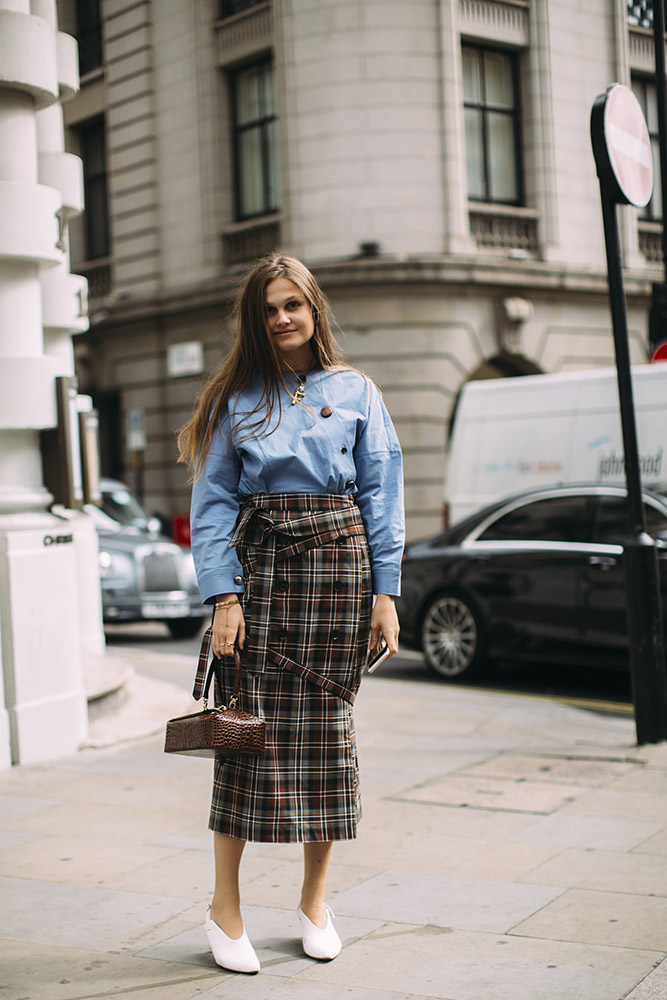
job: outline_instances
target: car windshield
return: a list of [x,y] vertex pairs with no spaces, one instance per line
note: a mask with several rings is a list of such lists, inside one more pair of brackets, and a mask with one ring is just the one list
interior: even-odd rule
[[117,522],[125,526],[145,528],[148,522],[148,515],[136,497],[125,489],[118,488],[103,492],[101,508],[104,513]]

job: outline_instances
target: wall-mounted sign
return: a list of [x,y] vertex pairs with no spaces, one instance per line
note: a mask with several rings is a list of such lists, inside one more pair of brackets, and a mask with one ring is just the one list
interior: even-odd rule
[[204,372],[204,357],[203,344],[199,342],[188,342],[169,345],[167,349],[167,369],[170,377],[179,377],[198,374]]
[[145,412],[144,408],[134,408],[127,411],[126,420],[126,442],[128,451],[133,452],[141,452],[146,450],[147,442]]

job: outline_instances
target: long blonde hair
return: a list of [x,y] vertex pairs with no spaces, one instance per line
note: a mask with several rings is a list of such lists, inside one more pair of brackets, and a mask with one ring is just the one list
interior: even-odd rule
[[255,375],[260,375],[263,385],[261,397],[252,411],[243,416],[243,439],[258,436],[268,429],[277,404],[280,413],[280,386],[285,387],[278,350],[268,332],[268,315],[265,297],[267,284],[279,278],[285,278],[295,283],[310,304],[314,322],[314,332],[310,345],[316,362],[327,370],[343,364],[341,353],[331,331],[329,303],[314,276],[302,262],[288,255],[270,254],[258,261],[246,276],[235,303],[236,337],[231,351],[212,374],[198,396],[193,415],[178,433],[179,461],[188,465],[196,478],[201,474],[217,426],[231,397],[244,389]]

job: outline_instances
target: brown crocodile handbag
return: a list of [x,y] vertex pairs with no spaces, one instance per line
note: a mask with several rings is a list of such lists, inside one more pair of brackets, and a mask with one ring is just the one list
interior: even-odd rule
[[265,720],[236,708],[241,684],[241,658],[238,648],[234,649],[235,667],[234,693],[227,706],[208,708],[209,688],[219,666],[219,660],[213,658],[207,669],[211,640],[212,628],[208,628],[204,634],[192,696],[196,701],[203,696],[204,711],[171,719],[167,722],[164,752],[203,757],[221,757],[232,753],[263,754],[265,746]]

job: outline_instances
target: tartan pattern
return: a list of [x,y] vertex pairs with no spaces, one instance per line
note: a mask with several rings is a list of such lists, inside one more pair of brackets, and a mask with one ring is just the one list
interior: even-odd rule
[[203,634],[194,684],[192,693],[193,699],[197,701],[202,697],[209,663],[210,650],[212,638],[212,626],[209,626]]
[[[352,708],[366,659],[372,597],[368,547],[359,510],[350,496],[297,494],[257,495],[244,507],[232,543],[238,547],[247,586],[242,599],[247,629],[240,708],[266,719],[266,748],[264,758],[227,757],[216,763],[209,827],[214,830],[245,841],[288,842],[344,840],[355,838],[360,806],[357,757]],[[229,697],[235,676],[231,659],[222,661],[222,701]]]

